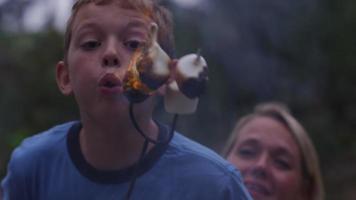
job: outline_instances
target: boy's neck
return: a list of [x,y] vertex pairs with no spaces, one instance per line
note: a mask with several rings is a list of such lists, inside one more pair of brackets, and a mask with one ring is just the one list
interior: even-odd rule
[[[81,150],[87,162],[99,170],[118,170],[126,168],[137,162],[145,139],[139,134],[130,121],[126,123],[121,123],[121,125],[104,126],[82,121],[84,127],[81,129],[79,138]],[[151,118],[150,120],[137,122],[148,137],[156,139],[159,133],[159,129],[156,123]],[[151,143],[148,148],[149,151],[153,146]]]

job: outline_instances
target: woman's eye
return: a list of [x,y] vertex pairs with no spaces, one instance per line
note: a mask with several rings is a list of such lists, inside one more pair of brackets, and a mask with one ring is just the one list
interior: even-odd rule
[[291,165],[289,164],[290,163],[282,159],[275,159],[274,162],[277,168],[283,170],[289,170],[291,169]]
[[92,41],[88,41],[83,43],[81,46],[84,50],[93,50],[100,46],[101,44],[100,42],[93,40]]
[[143,46],[143,42],[141,42],[137,40],[131,40],[126,42],[125,41],[124,45],[131,50],[135,50]]
[[240,148],[242,149],[238,149],[237,154],[241,157],[250,158],[248,157],[253,157],[256,153],[256,151],[250,148]]

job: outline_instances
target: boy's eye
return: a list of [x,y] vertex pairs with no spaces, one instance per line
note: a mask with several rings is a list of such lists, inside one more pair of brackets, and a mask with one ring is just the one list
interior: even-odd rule
[[131,50],[135,50],[143,46],[143,42],[136,40],[128,40],[130,41],[126,41],[124,44],[125,46]]
[[93,50],[101,45],[101,43],[95,40],[90,40],[92,41],[83,42],[85,43],[81,44],[81,47],[85,50]]

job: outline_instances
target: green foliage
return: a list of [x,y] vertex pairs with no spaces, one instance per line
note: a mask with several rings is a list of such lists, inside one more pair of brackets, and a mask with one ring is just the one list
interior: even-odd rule
[[[0,163],[5,163],[11,151],[22,139],[45,129],[61,121],[66,121],[76,117],[76,111],[73,100],[66,99],[60,94],[55,82],[55,76],[54,71],[56,62],[60,60],[62,56],[62,36],[58,33],[50,30],[45,32],[32,34],[0,34],[0,90],[2,94],[0,98],[0,109],[2,114],[0,117],[0,135],[4,139],[0,140],[1,152],[1,156]],[[3,173],[5,165],[0,165],[0,171]]]

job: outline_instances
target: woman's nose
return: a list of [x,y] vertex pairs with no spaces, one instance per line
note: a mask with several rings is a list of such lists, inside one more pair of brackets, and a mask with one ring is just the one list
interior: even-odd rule
[[251,171],[252,175],[256,177],[257,178],[265,178],[267,177],[269,172],[268,171],[269,169],[268,164],[269,166],[268,159],[269,161],[268,155],[263,154],[259,156],[254,164]]
[[105,49],[102,60],[102,66],[105,67],[120,67],[121,63],[120,64],[119,53],[118,45],[116,45],[115,41],[109,41]]

